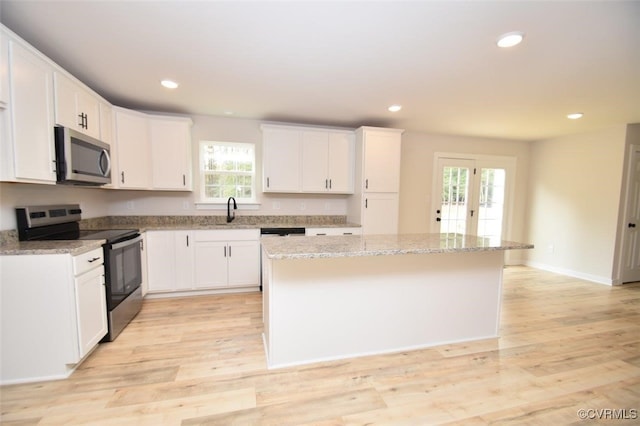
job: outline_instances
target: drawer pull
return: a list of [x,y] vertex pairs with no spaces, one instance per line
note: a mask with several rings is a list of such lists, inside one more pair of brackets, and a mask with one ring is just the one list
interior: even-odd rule
[[100,260],[100,257],[95,257],[93,258],[88,260],[89,263],[92,263],[98,260]]

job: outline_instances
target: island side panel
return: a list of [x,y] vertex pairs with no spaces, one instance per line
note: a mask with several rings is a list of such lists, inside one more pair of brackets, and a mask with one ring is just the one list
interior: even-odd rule
[[497,337],[499,324],[503,260],[504,251],[484,251],[433,254],[269,260],[269,281],[265,296],[268,311],[265,317],[265,339],[267,343],[269,368],[274,368],[313,362],[427,347],[441,344]]

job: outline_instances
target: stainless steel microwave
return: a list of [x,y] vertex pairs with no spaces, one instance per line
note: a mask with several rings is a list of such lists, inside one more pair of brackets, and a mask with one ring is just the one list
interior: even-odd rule
[[58,126],[54,128],[55,136],[56,168],[57,184],[85,185],[102,185],[111,183],[110,145],[69,128]]

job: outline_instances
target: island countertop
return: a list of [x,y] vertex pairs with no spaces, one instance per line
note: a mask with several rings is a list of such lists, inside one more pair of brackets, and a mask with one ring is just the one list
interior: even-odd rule
[[262,238],[261,242],[263,250],[267,258],[276,260],[285,259],[300,259],[394,255],[469,252],[509,250],[534,248],[532,244],[522,243],[461,234],[434,234],[361,235],[337,236],[312,236],[304,237],[300,236],[279,238]]

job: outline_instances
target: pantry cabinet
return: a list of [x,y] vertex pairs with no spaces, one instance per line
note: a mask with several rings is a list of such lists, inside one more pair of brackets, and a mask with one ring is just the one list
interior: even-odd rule
[[362,127],[356,130],[356,161],[357,169],[354,196],[348,200],[348,208],[347,221],[362,224],[362,234],[394,234],[398,232],[401,146],[401,136],[404,130],[398,129],[367,127]]
[[195,231],[195,288],[201,289],[206,288],[252,287],[258,286],[260,281],[260,255],[259,230],[253,229],[251,230],[217,230]]
[[56,124],[70,128],[99,140],[101,140],[101,126],[100,99],[93,95],[89,90],[60,71],[54,72],[55,102],[55,118]]
[[7,60],[3,66],[3,76],[6,72],[8,76],[7,82],[9,93],[3,93],[7,109],[2,111],[2,142],[0,146],[0,172],[3,181],[42,183],[56,183],[55,169],[53,95],[53,67],[36,51],[17,41],[9,38],[6,42]]
[[191,130],[192,122],[190,118],[156,117],[150,116],[149,120],[152,164],[152,189],[192,191]]
[[148,293],[160,292],[183,291],[193,289],[193,240],[192,231],[185,231],[164,230],[160,231],[146,231]]

